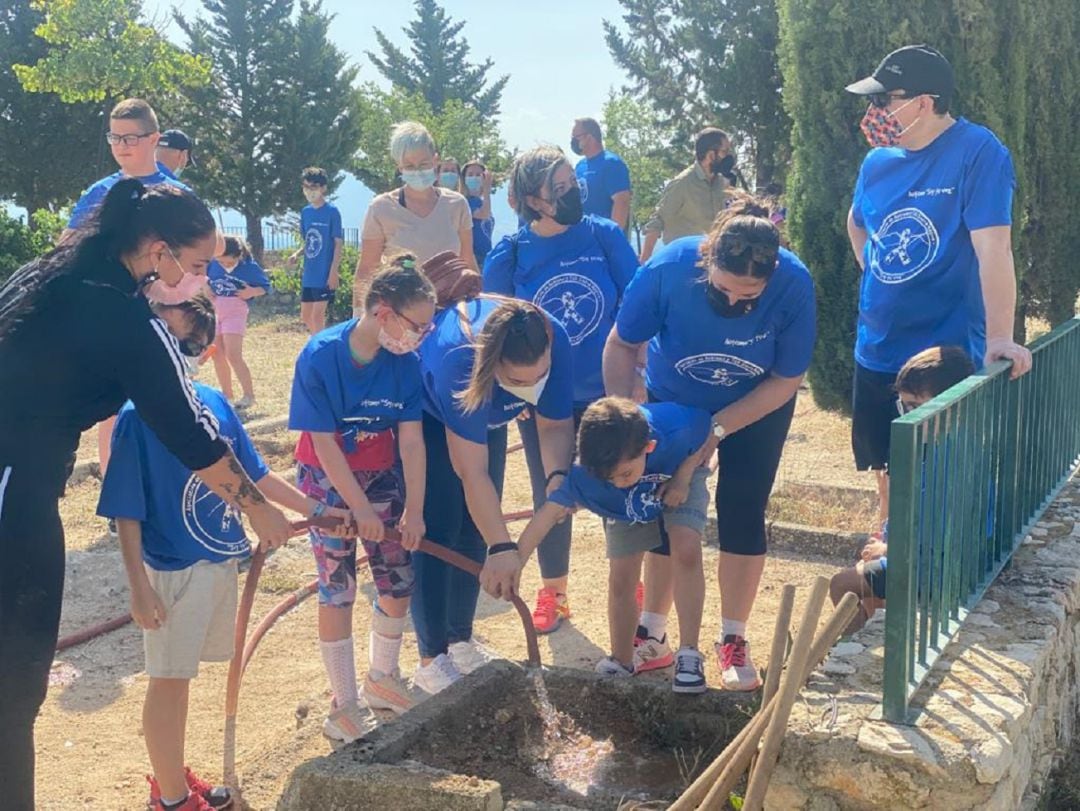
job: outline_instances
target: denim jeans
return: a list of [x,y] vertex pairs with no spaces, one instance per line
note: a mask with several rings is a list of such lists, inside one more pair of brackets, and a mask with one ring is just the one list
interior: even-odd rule
[[[477,578],[435,557],[421,553],[413,553],[415,580],[411,611],[421,657],[432,658],[447,652],[449,644],[470,640],[480,587]],[[426,412],[422,418],[427,461],[424,517],[428,539],[482,563],[486,556],[486,544],[468,511],[463,486],[451,464],[445,426]],[[507,431],[504,426],[488,432],[489,475],[501,500],[506,455]]]

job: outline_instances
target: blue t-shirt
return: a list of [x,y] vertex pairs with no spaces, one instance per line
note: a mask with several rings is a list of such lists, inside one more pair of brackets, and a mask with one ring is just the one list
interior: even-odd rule
[[271,286],[270,280],[258,263],[251,259],[241,261],[234,267],[232,271],[228,271],[215,259],[208,264],[207,275],[208,285],[215,296],[222,297],[235,297],[240,290],[251,287],[259,287],[269,291]]
[[311,337],[297,359],[290,404],[289,430],[342,434],[346,453],[354,452],[357,442],[371,435],[396,427],[399,422],[418,421],[421,417],[422,394],[419,358],[413,353],[397,355],[381,348],[370,362],[361,366],[353,360],[349,345],[349,336],[358,320],[351,319],[319,332]]
[[593,157],[581,159],[574,167],[581,193],[584,213],[610,219],[612,211],[612,196],[617,193],[630,190],[631,186],[628,167],[618,156],[608,150],[604,150]]
[[[478,266],[482,267],[486,257],[492,248],[492,238],[495,221],[493,215],[485,219],[472,218],[473,229],[473,250]],[[466,197],[471,211],[475,212],[484,205],[482,198],[470,195]]]
[[328,202],[317,208],[309,204],[301,210],[301,230],[304,241],[304,266],[302,276],[302,286],[310,288],[327,288],[335,245],[335,239],[343,239],[344,234],[340,212],[337,207]]
[[574,371],[574,403],[583,406],[605,395],[601,370],[603,349],[625,289],[638,269],[637,257],[622,231],[610,220],[585,215],[581,222],[555,236],[543,237],[528,228],[503,238],[492,251],[483,267],[484,291],[531,301],[558,319],[565,329],[571,345]]
[[[462,438],[480,444],[486,444],[488,430],[507,424],[529,405],[503,389],[495,381],[491,399],[474,412],[466,415],[454,394],[467,388],[472,369],[475,352],[470,338],[462,329],[463,314],[456,306],[437,312],[435,319],[435,329],[420,346],[419,352],[424,393],[424,409]],[[573,370],[570,345],[566,332],[556,320],[551,319],[552,334],[551,365],[549,377],[535,408],[540,415],[552,421],[572,417]],[[472,336],[478,336],[487,318],[499,304],[497,300],[478,298],[463,304]]]
[[987,227],[1010,225],[1015,174],[1008,150],[987,128],[960,119],[924,149],[882,148],[871,150],[863,161],[854,192],[852,211],[855,224],[867,231],[855,353],[856,362],[873,371],[895,374],[912,355],[934,345],[960,345],[979,366],[985,350],[985,317],[979,271],[970,232]]
[[804,373],[810,364],[816,333],[815,294],[810,274],[793,252],[780,248],[778,265],[753,310],[739,318],[724,318],[714,311],[706,298],[704,271],[698,265],[702,236],[687,236],[661,248],[642,266],[627,289],[617,319],[618,336],[634,345],[649,340],[646,370],[646,386],[655,399],[689,405],[715,412],[744,397],[771,374],[794,378]]
[[[100,206],[110,189],[118,182],[126,177],[122,172],[117,172],[95,182],[81,196],[72,211],[67,227],[71,229],[77,228],[84,224],[88,217]],[[176,186],[186,191],[192,190],[170,173],[163,172],[162,167],[158,166],[157,171],[149,175],[136,178],[145,186],[166,183]]]
[[[216,495],[190,470],[171,454],[128,402],[121,410],[115,424],[110,460],[102,487],[97,511],[100,516],[138,520],[142,525],[142,556],[147,565],[156,570],[173,571],[189,567],[200,561],[218,562],[247,555],[250,550],[239,512]],[[219,391],[195,381],[194,392],[218,420],[221,435],[229,444],[247,475],[256,483],[268,474],[269,470],[250,440],[233,408]]]
[[565,507],[583,506],[604,518],[635,523],[645,523],[658,519],[665,505],[657,495],[658,487],[673,476],[681,464],[704,444],[711,430],[711,414],[705,410],[669,403],[654,403],[639,406],[649,422],[651,440],[656,440],[655,450],[647,455],[644,476],[631,487],[621,488],[593,476],[576,463],[561,486],[549,496],[550,500]]

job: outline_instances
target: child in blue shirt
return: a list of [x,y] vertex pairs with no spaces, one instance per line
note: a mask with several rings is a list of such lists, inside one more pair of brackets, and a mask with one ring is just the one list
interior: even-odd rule
[[[955,345],[927,349],[911,357],[901,368],[896,378],[897,410],[901,416],[924,404],[974,373],[976,368],[965,350]],[[879,608],[885,608],[887,563],[888,523],[886,519],[880,533],[873,533],[860,555],[861,559],[852,567],[845,568],[832,577],[830,584],[830,597],[836,606],[847,592],[855,593],[860,599],[860,610],[844,632],[845,636],[851,635],[863,627]],[[988,521],[991,527],[993,517],[991,512]]]
[[[398,256],[371,277],[362,315],[313,335],[297,360],[290,407],[289,428],[302,432],[296,451],[299,489],[324,504],[349,510],[356,521],[378,595],[373,607],[369,652],[369,668],[362,691],[368,706],[402,713],[414,704],[400,674],[399,653],[415,580],[411,554],[424,534],[425,448],[421,427],[422,394],[420,364],[415,352],[430,331],[435,307],[435,289],[410,255]],[[319,576],[319,643],[334,696],[334,708],[323,727],[327,736],[347,743],[365,732],[359,708],[352,630],[353,607],[356,597],[356,540],[329,536],[312,528],[310,536]],[[384,526],[399,527],[403,541],[385,539]]]
[[[649,656],[648,667],[637,669],[638,657],[634,647],[637,612],[634,595],[645,553],[659,547],[667,536],[670,545],[680,630],[680,648],[674,658],[676,667],[672,685],[676,693],[700,693],[706,689],[703,655],[697,650],[705,593],[701,546],[708,504],[707,469],[701,466],[703,449],[710,435],[710,415],[706,410],[669,403],[639,405],[626,398],[605,397],[591,404],[583,414],[578,435],[580,462],[572,467],[568,476],[536,513],[519,538],[519,551],[524,561],[552,527],[581,505],[603,518],[609,561],[608,614],[612,654],[599,662],[596,671],[607,676],[623,677],[672,663],[670,647],[665,657]],[[660,632],[660,643],[666,648],[666,634]]]
[[207,274],[217,321],[217,351],[213,356],[216,374],[222,391],[229,400],[234,399],[230,368],[235,371],[244,395],[234,405],[239,409],[248,408],[256,402],[251,373],[243,357],[243,344],[249,312],[248,301],[264,295],[270,290],[271,284],[263,269],[255,262],[245,241],[237,236],[225,236],[223,253],[209,264]]
[[[215,788],[184,767],[182,756],[190,680],[197,676],[199,661],[228,661],[233,654],[238,562],[251,553],[239,512],[208,489],[196,475],[168,452],[129,401],[120,411],[113,436],[111,462],[103,482],[97,514],[116,520],[131,594],[132,617],[143,630],[149,683],[144,706],[144,734],[153,770],[150,806],[157,811],[200,811],[226,807],[232,800],[226,789]],[[218,391],[194,382],[195,393],[217,421],[220,434],[231,446],[240,464],[266,497],[282,506],[308,516],[316,514],[318,504],[267,469],[232,408]],[[209,301],[200,297],[178,305],[155,305],[156,312],[179,339],[182,353],[196,357],[214,338],[214,317]],[[327,513],[343,519],[349,515],[340,510]]]
[[300,217],[303,244],[290,258],[290,263],[302,254],[304,258],[301,297],[301,319],[312,335],[325,328],[328,302],[334,298],[340,281],[339,271],[344,241],[344,234],[340,211],[326,200],[329,179],[325,170],[318,167],[307,167],[302,174],[302,191],[309,204],[302,209]]
[[473,233],[473,250],[478,267],[483,267],[485,259],[492,247],[492,239],[495,221],[492,213],[491,196],[492,175],[482,162],[474,159],[466,163],[462,168],[460,191],[466,198],[472,213]]

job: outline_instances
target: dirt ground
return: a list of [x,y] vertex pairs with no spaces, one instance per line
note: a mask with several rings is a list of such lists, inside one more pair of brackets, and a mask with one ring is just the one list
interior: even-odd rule
[[[137,809],[145,806],[148,763],[140,731],[141,705],[146,686],[139,630],[131,625],[60,654],[54,666],[53,684],[37,725],[39,808]],[[292,769],[303,760],[330,751],[319,729],[330,701],[315,632],[315,602],[313,598],[282,618],[263,642],[245,678],[240,701],[237,760],[246,799],[254,809],[272,809]],[[68,571],[61,635],[127,612],[127,589],[116,543],[104,536],[104,522],[94,515],[100,482],[92,477],[70,491],[61,505],[68,543]],[[583,514],[575,519],[570,596],[575,617],[555,634],[540,639],[544,663],[588,669],[607,652],[606,591],[607,570],[601,526],[595,517]],[[866,486],[869,482],[851,471],[847,421],[816,409],[806,391],[801,396],[777,485],[787,482]],[[306,337],[296,321],[275,317],[250,328],[247,353],[260,399],[248,418],[285,415],[293,362]],[[204,665],[192,688],[187,743],[188,762],[202,775],[219,779],[221,771],[226,664]],[[757,665],[765,666],[776,606],[783,583],[797,585],[796,617],[815,577],[831,575],[845,559],[795,559],[775,552],[769,556],[761,589],[749,629]],[[298,539],[268,560],[255,606],[253,624],[287,594],[313,580],[314,563],[305,541]],[[498,652],[512,659],[525,658],[524,636],[512,606],[483,597],[478,612],[477,635]],[[504,504],[506,511],[530,507],[524,460],[519,452],[509,458]],[[715,585],[716,547],[705,547],[709,585],[701,643],[714,639],[719,629],[719,596]],[[288,471],[292,438],[282,431],[259,441],[272,468]],[[367,618],[373,590],[366,581],[356,618],[357,656],[361,673],[367,656]],[[415,643],[410,629],[403,648],[403,670],[410,675],[416,664]],[[522,588],[531,599],[540,583],[535,564],[529,566]],[[97,453],[89,431],[79,455],[91,459]],[[711,683],[719,679],[714,658],[706,666]],[[211,366],[202,371],[202,380],[215,384]],[[638,677],[666,680],[669,671]],[[671,633],[677,639],[677,625],[673,615]]]

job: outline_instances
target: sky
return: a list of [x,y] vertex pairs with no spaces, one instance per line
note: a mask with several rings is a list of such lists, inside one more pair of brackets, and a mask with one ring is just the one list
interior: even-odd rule
[[[625,85],[626,77],[615,64],[604,42],[602,20],[619,22],[622,9],[617,0],[548,0],[544,3],[485,0],[442,0],[441,5],[455,21],[466,21],[462,33],[470,47],[470,60],[478,63],[489,57],[495,62],[488,76],[511,76],[502,97],[500,126],[505,142],[513,149],[525,149],[540,143],[554,143],[567,149],[573,119],[580,116],[599,117],[609,91]],[[404,0],[323,0],[324,10],[336,16],[330,27],[330,38],[360,68],[358,81],[374,81],[387,86],[364,52],[380,52],[373,31],[377,27],[401,48],[407,48],[407,38],[402,29],[413,19],[413,4]],[[335,199],[347,226],[359,226],[371,194],[351,177],[341,184]],[[203,5],[197,0],[144,0],[144,8],[149,18],[166,22],[173,6],[186,16],[198,15]],[[502,190],[493,201],[497,235],[508,233],[515,223]],[[223,212],[225,225],[243,224],[238,214]],[[170,22],[165,33],[182,43],[181,31]],[[174,125],[184,130],[182,122],[162,122],[163,129]],[[198,132],[187,132],[198,142]]]

